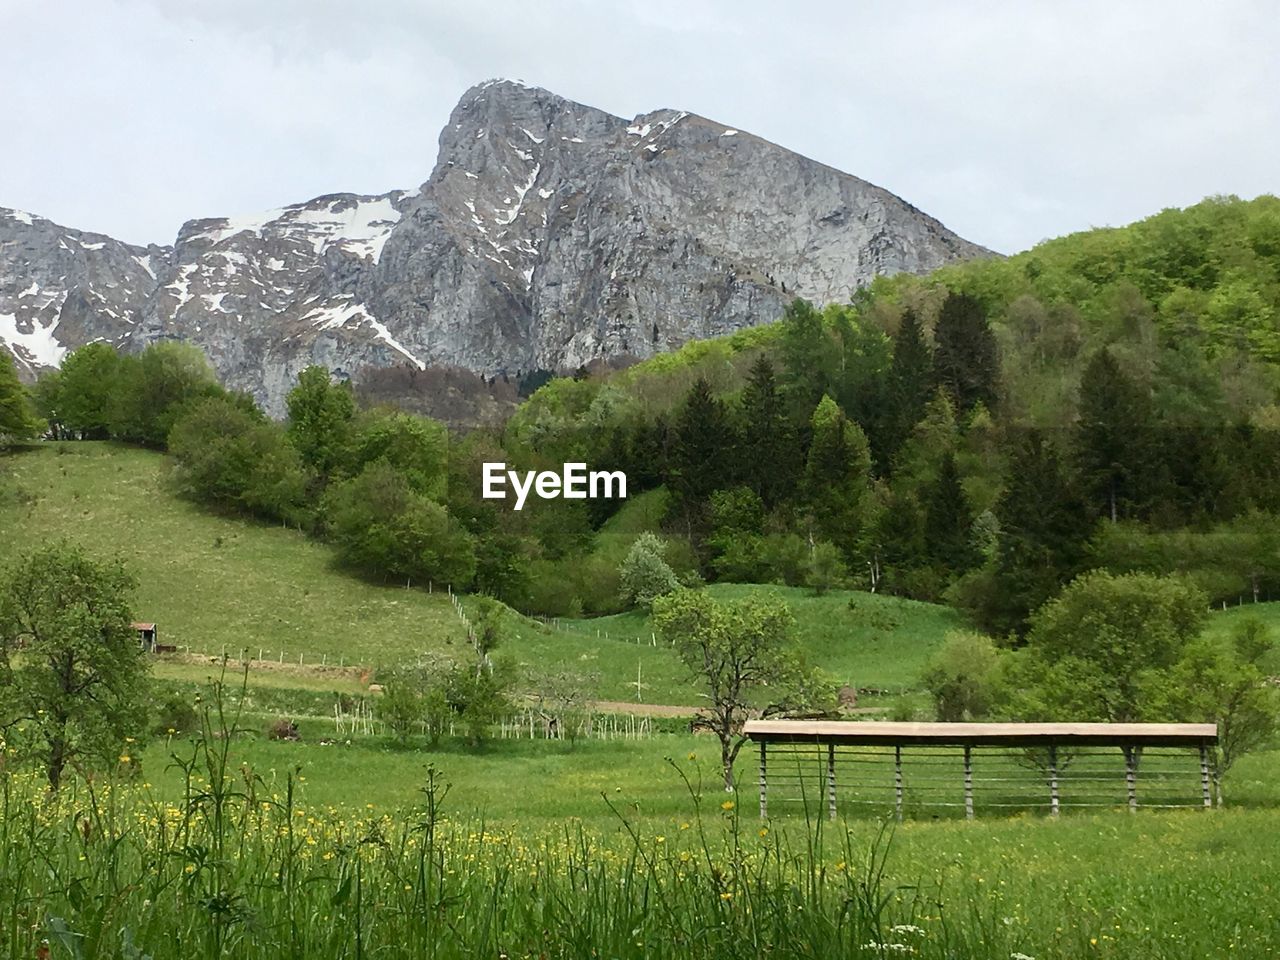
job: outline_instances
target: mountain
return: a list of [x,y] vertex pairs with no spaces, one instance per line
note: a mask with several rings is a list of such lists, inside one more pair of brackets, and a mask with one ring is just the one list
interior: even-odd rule
[[789,299],[843,300],[877,274],[922,273],[947,263],[990,255],[889,192],[747,133],[692,114],[664,109],[629,121],[513,81],[490,81],[467,90],[441,134],[436,168],[418,191],[375,195],[334,194],[253,216],[189,220],[172,246],[139,248],[0,207],[0,336],[28,375],[59,362],[66,350],[96,339],[132,349],[166,337],[191,341],[204,348],[228,386],[249,390],[276,415],[298,371],[316,362],[355,379],[381,367],[458,368],[489,376],[575,368],[594,360],[649,356],[686,342],[776,320]]

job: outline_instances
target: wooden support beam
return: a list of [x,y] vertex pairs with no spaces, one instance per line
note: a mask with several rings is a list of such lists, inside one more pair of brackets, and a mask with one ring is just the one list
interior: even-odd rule
[[1199,749],[1200,754],[1201,781],[1203,806],[1207,809],[1211,807],[1209,763],[1208,746],[1202,742]]
[[895,748],[895,807],[896,817],[898,821],[902,821],[903,817],[903,786],[902,763],[902,748],[898,744]]
[[964,747],[964,785],[966,818],[971,820],[974,816],[971,755],[972,747],[966,743]]
[[1056,745],[1049,745],[1049,770],[1050,786],[1051,816],[1058,817],[1060,810]]
[[1123,747],[1126,766],[1126,782],[1128,805],[1131,812],[1137,809],[1136,781],[1137,777],[1137,755],[1135,746]]
[[766,756],[767,746],[766,742],[761,741],[759,745],[759,814],[762,819],[767,818],[767,790],[766,767]]
[[828,816],[833,822],[836,818],[836,789],[835,766],[835,751],[834,744],[829,744],[827,751],[827,784]]

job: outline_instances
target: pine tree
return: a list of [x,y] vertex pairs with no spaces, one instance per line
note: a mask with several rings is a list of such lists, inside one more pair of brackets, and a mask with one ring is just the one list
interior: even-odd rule
[[783,399],[778,389],[772,364],[763,353],[753,364],[741,396],[742,437],[741,462],[745,483],[771,508],[793,493],[800,469],[800,453],[794,432],[787,416]]
[[833,363],[834,345],[821,313],[806,301],[798,298],[788,305],[782,318],[781,353],[783,365],[783,391],[793,409],[798,413],[811,410],[826,391]]
[[851,562],[858,561],[860,542],[870,514],[870,458],[866,438],[859,426],[848,419],[830,396],[823,396],[812,416],[812,437],[806,466],[804,486],[806,500],[818,535],[836,545]]
[[710,496],[716,489],[733,485],[733,467],[734,437],[725,406],[713,393],[710,385],[705,378],[699,378],[690,390],[674,424],[674,438],[669,456],[667,484],[671,497],[671,513],[690,525],[691,529],[704,527]]
[[1115,521],[1123,516],[1141,515],[1149,504],[1155,467],[1153,460],[1154,439],[1152,406],[1148,392],[1122,370],[1105,348],[1092,357],[1081,378],[1080,397],[1080,417],[1076,430],[1076,454],[1082,481],[1092,506]]
[[964,572],[975,564],[971,539],[973,515],[964,491],[954,455],[948,452],[942,460],[937,478],[928,490],[925,523],[925,543],[929,558],[934,563],[954,573]]
[[882,473],[890,472],[892,460],[915,426],[923,417],[932,392],[931,384],[933,357],[918,316],[914,310],[906,308],[893,343],[892,361],[886,378],[882,410],[879,448],[874,452]]
[[966,294],[950,293],[943,304],[934,331],[933,377],[935,385],[947,391],[960,413],[966,413],[979,401],[992,410],[996,409],[1000,374],[997,345],[982,304],[975,298]]
[[992,607],[985,612],[986,627],[1001,633],[1024,633],[1028,617],[1083,568],[1087,543],[1091,530],[1085,505],[1072,486],[1059,457],[1038,430],[1030,430],[1012,449],[1006,487],[995,511],[1000,527],[995,574],[998,589]]

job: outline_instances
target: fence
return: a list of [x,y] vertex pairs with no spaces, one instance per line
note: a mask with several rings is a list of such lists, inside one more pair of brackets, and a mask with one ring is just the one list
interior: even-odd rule
[[1177,724],[947,724],[750,721],[745,732],[759,744],[760,816],[767,816],[770,805],[804,805],[805,810],[824,806],[833,820],[841,809],[904,816],[962,814],[971,819],[979,809],[1006,812],[1047,808],[1052,815],[1071,808],[1206,807],[1211,805],[1209,747],[1218,740],[1215,725]]

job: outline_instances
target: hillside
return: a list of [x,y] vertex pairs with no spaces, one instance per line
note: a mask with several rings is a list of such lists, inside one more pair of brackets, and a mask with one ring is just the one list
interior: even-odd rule
[[[0,460],[0,562],[44,541],[69,537],[100,554],[119,553],[138,580],[136,616],[160,624],[161,641],[210,655],[248,651],[251,658],[306,665],[389,666],[428,654],[449,655],[464,641],[463,630],[446,596],[401,584],[372,584],[333,567],[331,549],[292,530],[209,513],[173,495],[166,480],[167,462],[163,455],[113,444],[79,442],[35,445]],[[926,655],[960,619],[944,607],[841,591],[817,599],[798,589],[777,587],[797,615],[798,635],[811,662],[830,671],[840,682],[897,690],[913,686]],[[529,677],[550,666],[567,667],[595,680],[593,693],[601,700],[687,705],[699,702],[672,650],[653,646],[645,617],[634,613],[591,620],[559,620],[554,627],[515,617],[505,649]],[[353,689],[359,673],[283,671],[255,673],[254,685],[314,690]],[[174,679],[205,676],[209,668],[162,665],[160,674]],[[719,583],[709,588],[720,597],[740,596],[747,588]]]

